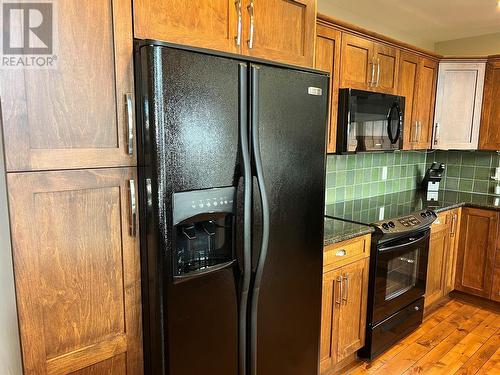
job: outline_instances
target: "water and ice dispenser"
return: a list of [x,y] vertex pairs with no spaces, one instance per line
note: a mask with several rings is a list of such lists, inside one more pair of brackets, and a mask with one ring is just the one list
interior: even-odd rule
[[234,238],[235,200],[236,189],[232,187],[173,193],[173,218],[174,230],[173,253],[173,271],[174,279],[185,279],[203,275],[221,269],[231,267],[234,262]]

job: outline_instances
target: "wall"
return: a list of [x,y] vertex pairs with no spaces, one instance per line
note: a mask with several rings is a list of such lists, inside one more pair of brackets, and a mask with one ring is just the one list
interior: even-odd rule
[[445,41],[435,43],[435,51],[440,54],[445,55],[461,55],[466,56],[481,55],[487,55],[500,54],[500,33],[496,33],[492,34],[488,34],[476,37],[467,38]]
[[[417,35],[405,32],[403,28],[399,28],[391,27],[391,19],[398,10],[391,7],[384,9],[386,14],[388,10],[392,12],[390,15],[385,14],[382,18],[380,11],[379,11],[376,18],[360,12],[353,12],[341,6],[343,2],[327,0],[318,0],[318,12],[346,22],[363,28],[416,46],[425,49],[432,51],[434,50],[434,40],[428,40]],[[371,5],[369,2],[362,2],[358,5],[365,8]],[[379,21],[383,18],[383,22]]]
[[[327,159],[326,192],[326,205],[342,201],[370,197],[390,193],[415,189],[422,179],[426,169],[426,152],[412,151],[403,151],[391,153],[370,153],[350,155],[328,155]],[[383,167],[387,167],[387,180],[382,180]]]
[[[3,153],[0,151],[0,302],[0,374],[5,375],[18,375],[22,374],[22,370],[17,315],[15,297],[13,271],[12,264],[12,255],[10,239],[5,178],[5,174]],[[1,137],[0,135],[0,149],[3,150]]]
[[496,183],[491,178],[495,173],[495,167],[499,166],[500,157],[496,152],[446,151],[436,151],[428,154],[427,163],[429,166],[434,161],[445,163],[447,168],[439,188],[448,190],[482,194],[493,194]]

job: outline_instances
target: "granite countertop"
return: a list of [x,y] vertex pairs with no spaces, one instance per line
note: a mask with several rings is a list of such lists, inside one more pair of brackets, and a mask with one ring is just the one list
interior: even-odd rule
[[325,217],[324,224],[324,245],[325,247],[335,243],[344,241],[353,238],[364,235],[373,233],[374,229],[370,226],[358,224],[341,220]]
[[[436,202],[428,200],[426,192],[414,190],[349,201],[341,202],[326,206],[325,219],[324,246],[373,232],[372,228],[361,224],[375,222],[412,213],[419,210],[430,209],[437,213],[459,207],[470,207],[488,209],[500,211],[500,197],[492,195],[477,194],[452,191],[440,191]],[[347,222],[342,220],[348,220],[353,222]]]

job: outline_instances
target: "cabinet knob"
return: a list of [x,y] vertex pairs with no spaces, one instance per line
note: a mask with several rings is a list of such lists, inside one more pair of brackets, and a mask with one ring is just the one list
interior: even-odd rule
[[336,256],[345,256],[347,253],[345,249],[341,249],[336,251]]

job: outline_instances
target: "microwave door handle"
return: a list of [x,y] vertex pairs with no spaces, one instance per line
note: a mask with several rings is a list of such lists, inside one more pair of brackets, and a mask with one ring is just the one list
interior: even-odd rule
[[[396,144],[399,139],[400,135],[401,123],[401,112],[398,104],[394,103],[389,110],[387,117],[387,133],[391,144]],[[399,118],[398,121],[398,127],[397,131],[395,135],[392,134],[392,130],[391,123],[392,125],[393,113],[395,109]]]

